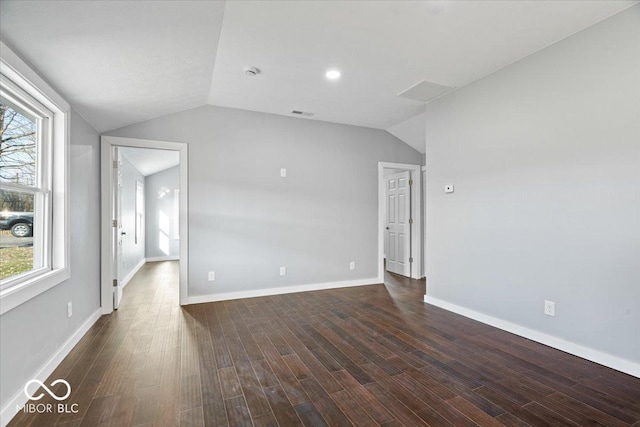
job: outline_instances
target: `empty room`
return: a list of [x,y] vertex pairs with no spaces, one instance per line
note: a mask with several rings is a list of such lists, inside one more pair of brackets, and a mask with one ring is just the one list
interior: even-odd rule
[[640,426],[640,1],[596,0],[359,1],[343,0],[122,0],[0,0],[0,426],[385,426]]

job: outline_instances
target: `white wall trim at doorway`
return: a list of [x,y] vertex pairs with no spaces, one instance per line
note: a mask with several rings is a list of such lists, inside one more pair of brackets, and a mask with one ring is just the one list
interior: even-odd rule
[[385,206],[385,188],[384,169],[397,169],[409,171],[413,182],[411,189],[413,226],[411,232],[411,253],[414,260],[411,266],[410,278],[421,279],[422,265],[423,261],[421,244],[422,228],[422,224],[421,207],[422,203],[421,174],[421,165],[384,162],[378,162],[378,279],[380,283],[384,283],[384,228]]
[[426,243],[427,239],[426,230],[426,221],[427,199],[427,195],[426,191],[427,187],[427,169],[426,165],[421,166],[422,178],[422,193],[421,191],[422,199],[422,243],[421,247],[422,249],[422,264],[421,273],[422,277],[426,277],[427,264],[426,251]]
[[101,305],[103,314],[110,314],[113,310],[113,276],[112,278],[114,245],[112,237],[112,224],[113,200],[111,196],[113,183],[112,165],[114,147],[129,147],[177,151],[179,155],[179,234],[180,238],[179,247],[179,256],[180,260],[179,271],[179,296],[180,305],[187,305],[188,287],[188,145],[184,143],[127,138],[110,136],[101,136],[101,269]]

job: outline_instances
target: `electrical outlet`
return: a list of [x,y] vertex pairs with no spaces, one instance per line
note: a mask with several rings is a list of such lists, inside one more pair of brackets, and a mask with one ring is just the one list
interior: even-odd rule
[[280,175],[282,178],[286,178],[287,174],[287,172],[286,168],[281,168],[280,171]]
[[546,300],[544,302],[544,314],[551,316],[555,316],[555,302]]
[[209,271],[208,274],[208,281],[215,281],[215,271]]
[[67,315],[69,319],[72,315],[72,303],[70,300],[67,304]]
[[355,262],[353,261],[351,261],[349,266],[350,270],[355,270],[356,266],[355,268]]
[[280,276],[285,276],[286,274],[286,266],[281,266],[280,269]]

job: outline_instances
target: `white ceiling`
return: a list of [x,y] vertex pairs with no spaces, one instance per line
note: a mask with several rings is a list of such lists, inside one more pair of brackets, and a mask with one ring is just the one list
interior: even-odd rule
[[[226,2],[198,1],[0,1],[0,33],[3,40],[30,63],[100,132],[209,103],[217,105],[287,115],[294,109],[315,113],[312,119],[389,129],[423,112],[423,103],[397,95],[422,81],[458,88],[589,26],[638,2],[632,1],[340,1],[230,1]],[[342,79],[330,82],[323,76],[326,70],[333,67],[342,70]],[[252,79],[241,72],[244,65],[254,65],[263,71]]]
[[[332,1],[285,1],[227,1],[209,99],[210,104],[287,115],[294,109],[315,113],[313,119],[386,129],[420,113],[424,103],[396,96],[422,80],[451,87],[463,86],[630,6],[634,2],[600,1]],[[241,71],[243,65],[252,65],[264,70],[257,77],[247,77]],[[328,81],[323,75],[328,68],[340,69],[343,75],[339,81]]]
[[45,77],[97,131],[102,132],[167,114],[200,106],[206,103],[209,90],[224,7],[223,2],[189,1],[3,1],[0,5],[0,32],[2,39]]
[[148,176],[175,166],[179,165],[179,153],[176,151],[156,149],[135,148],[127,147],[119,148],[121,154],[144,176]]

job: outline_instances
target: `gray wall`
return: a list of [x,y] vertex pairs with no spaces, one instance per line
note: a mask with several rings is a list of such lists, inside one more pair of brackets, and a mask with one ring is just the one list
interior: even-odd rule
[[122,269],[118,272],[120,281],[127,277],[134,269],[145,257],[145,239],[140,239],[136,242],[135,236],[136,212],[136,188],[137,182],[145,184],[145,178],[125,156],[122,156],[122,164],[120,169],[122,180],[121,207],[122,231],[126,233],[122,238]]
[[[179,167],[176,166],[151,175],[145,177],[146,222],[146,242],[145,253],[147,258],[160,257],[179,257],[179,243],[177,231],[173,229],[177,222],[176,213],[174,208],[175,196],[175,190],[179,189]],[[164,230],[160,228],[160,215],[164,215],[167,219],[168,229]],[[168,239],[163,242],[161,247],[161,239]],[[164,246],[169,250],[167,252]]]
[[[427,291],[428,295],[626,359],[640,363],[640,6],[636,6],[432,103],[427,105],[426,163],[427,167]],[[545,298],[556,302],[556,318],[543,315],[543,305]],[[446,183],[456,185],[454,194],[443,194]]]
[[[73,333],[100,307],[99,275],[100,271],[99,215],[100,199],[99,174],[99,136],[77,113],[72,112],[70,134],[71,138],[70,153],[70,257],[71,278],[8,312],[0,317],[0,346],[2,353],[0,360],[0,404],[2,409],[14,395],[22,390],[24,386]],[[67,301],[73,302],[73,316],[67,319]]]
[[[382,161],[420,164],[422,155],[385,131],[218,107],[207,106],[134,125],[115,131],[111,135],[189,143],[189,296],[377,277],[377,162]],[[206,273],[211,270],[216,271],[216,282],[208,282]],[[279,266],[287,266],[287,276],[279,276]],[[280,178],[280,168],[287,168],[288,178]],[[356,261],[357,270],[349,271],[349,261]]]

